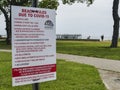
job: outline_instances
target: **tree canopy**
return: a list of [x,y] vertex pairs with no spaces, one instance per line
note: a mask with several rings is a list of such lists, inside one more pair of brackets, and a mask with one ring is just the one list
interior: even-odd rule
[[[118,45],[119,31],[119,24],[120,18],[118,13],[119,5],[119,0],[113,0],[113,2],[112,13],[114,22],[113,29],[113,33],[111,45],[110,47],[112,48],[116,48]],[[94,0],[62,0],[63,2],[63,4],[70,4],[70,5],[76,2],[77,2],[80,3],[78,2],[82,3],[86,2],[88,6],[94,2]]]
[[[6,40],[7,44],[11,44],[11,32],[10,17],[10,5],[23,6],[31,6],[32,5],[32,1],[31,3],[32,0],[0,0],[0,15],[2,13],[3,14],[5,18],[6,26],[7,39]],[[38,6],[44,8],[57,9],[58,5],[59,5],[58,0],[44,0],[37,2],[39,3]]]
[[57,10],[57,8],[59,5],[59,4],[58,0],[41,0],[43,1],[39,2],[38,7],[45,8],[53,9]]
[[[31,6],[32,0],[0,0],[0,14],[3,13],[5,18],[6,24],[7,39],[6,39],[8,43],[8,45],[11,41],[11,36],[10,21],[10,5],[25,6]],[[118,38],[119,34],[119,19],[118,10],[119,4],[119,0],[113,0],[113,18],[114,22],[113,31],[113,36],[112,40],[111,47],[117,47]],[[59,5],[59,1],[57,0],[42,0],[38,1],[38,7],[44,8],[48,8],[57,10],[57,9]],[[64,4],[68,4],[71,5],[75,3],[85,3],[89,6],[90,5],[95,1],[93,0],[62,0],[63,5]]]

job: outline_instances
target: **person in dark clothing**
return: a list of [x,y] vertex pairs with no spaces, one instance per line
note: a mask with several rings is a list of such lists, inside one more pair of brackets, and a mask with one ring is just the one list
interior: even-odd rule
[[104,39],[104,35],[101,35],[101,41],[105,40]]

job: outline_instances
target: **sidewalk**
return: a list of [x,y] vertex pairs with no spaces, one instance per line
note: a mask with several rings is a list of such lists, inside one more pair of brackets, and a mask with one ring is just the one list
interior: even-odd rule
[[0,51],[5,52],[11,52],[11,50],[0,49]]
[[108,90],[120,90],[120,61],[115,60],[111,60],[98,58],[89,57],[81,56],[74,55],[62,54],[57,54],[57,58],[60,59],[64,59],[64,60],[76,62],[90,65],[95,66],[98,70],[100,74],[101,78],[103,81],[103,82]]
[[99,69],[110,70],[111,71],[120,72],[120,59],[119,61],[117,60],[111,60],[99,58],[90,57],[80,56],[75,55],[61,54],[57,54],[57,58],[62,59],[63,59],[76,62],[81,63],[88,64],[94,66]]

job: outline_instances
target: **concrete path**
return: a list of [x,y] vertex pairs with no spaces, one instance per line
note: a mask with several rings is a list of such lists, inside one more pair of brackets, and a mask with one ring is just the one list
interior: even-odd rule
[[98,70],[100,74],[101,78],[103,81],[103,82],[107,88],[109,90],[120,90],[120,61],[115,60],[111,60],[98,58],[89,57],[81,56],[74,55],[62,54],[57,54],[57,58],[60,59],[64,59],[64,60],[76,62],[90,65],[95,66]]
[[0,51],[5,52],[11,52],[11,50],[0,49]]
[[92,65],[96,67],[97,68],[107,70],[118,72],[120,72],[120,61],[116,60],[112,60],[97,58],[91,57],[79,56],[75,55],[61,54],[57,54],[57,58],[62,59],[66,59],[67,60],[76,62],[81,63]]

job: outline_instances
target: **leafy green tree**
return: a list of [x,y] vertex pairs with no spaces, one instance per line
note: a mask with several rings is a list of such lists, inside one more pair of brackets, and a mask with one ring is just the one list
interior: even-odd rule
[[[33,0],[1,0],[0,3],[0,15],[2,13],[4,15],[5,19],[6,26],[7,38],[6,40],[7,44],[11,44],[11,25],[10,20],[11,22],[10,17],[10,5],[25,6],[31,6],[31,1]],[[59,4],[57,0],[43,0],[41,1],[40,1],[38,6],[40,7],[40,5],[43,9],[44,8],[47,7],[45,8],[57,9],[57,8]]]
[[[0,0],[0,13],[1,11],[4,15],[6,23],[6,27],[7,37],[6,42],[7,40],[7,44],[11,44],[11,29],[10,25],[11,27],[10,22],[10,5],[25,6],[30,6],[31,5],[31,1],[33,0]],[[60,5],[59,4],[58,0],[40,0],[38,3],[38,7],[47,8],[54,9],[58,9],[56,8]],[[92,4],[93,0],[62,0],[63,4],[71,4],[77,2],[84,3],[85,1],[88,5]]]
[[58,0],[41,0],[43,1],[39,2],[38,7],[45,8],[53,9],[57,10],[57,8],[59,5],[59,4]]
[[[10,5],[26,6],[30,6],[31,5],[31,1],[33,0],[1,0],[0,3],[0,13],[1,11],[4,15],[6,23],[6,27],[7,37],[6,42],[7,40],[7,44],[11,44],[11,29],[10,25],[11,27],[10,22]],[[118,12],[119,2],[119,0],[113,0],[113,12],[112,10],[113,14],[113,18],[114,22],[113,29],[113,35],[112,40],[111,47],[117,47],[119,34],[119,20],[120,20]],[[47,8],[54,9],[58,9],[56,8],[60,5],[59,4],[58,0],[42,0],[38,2],[38,4],[39,2],[38,7]],[[93,0],[62,0],[63,4],[67,4],[71,5],[76,2],[79,3],[85,3],[89,6],[90,5],[95,1]]]
[[0,11],[4,14],[6,25],[7,39],[6,38],[7,44],[10,44],[9,40],[11,37],[10,32],[11,34],[10,27],[10,13],[9,15],[10,10],[9,1],[5,0],[1,0],[0,3]]
[[3,13],[3,14],[5,18],[6,25],[7,39],[6,40],[7,44],[11,44],[11,29],[10,16],[10,5],[21,5],[21,6],[25,5],[29,3],[28,0],[1,0],[0,3],[0,12]]
[[[118,46],[119,30],[119,20],[120,20],[118,12],[119,4],[119,0],[113,0],[113,6],[112,10],[113,8],[112,13],[114,22],[113,29],[113,35],[111,45],[110,47],[115,48]],[[70,4],[70,5],[76,2],[77,2],[80,3],[78,2],[82,3],[86,2],[88,5],[92,4],[94,0],[63,0],[63,4]]]

